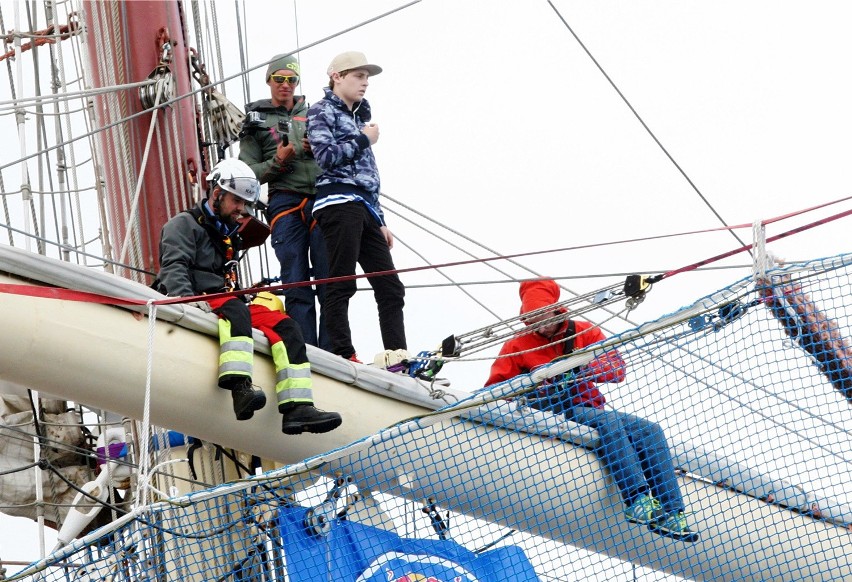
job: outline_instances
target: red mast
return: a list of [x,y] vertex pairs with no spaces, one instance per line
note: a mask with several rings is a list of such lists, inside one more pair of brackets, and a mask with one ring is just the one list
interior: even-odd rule
[[[158,271],[158,245],[160,229],[167,220],[193,203],[193,185],[200,159],[195,97],[180,99],[154,111],[154,102],[164,103],[191,91],[187,36],[180,2],[174,0],[105,2],[96,0],[84,0],[86,30],[90,77],[95,88],[154,81],[141,88],[119,89],[94,97],[95,127],[105,127],[117,122],[115,126],[97,134],[110,232],[112,259],[152,272]],[[127,269],[119,269],[124,276],[148,282],[146,277]],[[147,110],[147,112],[126,122],[121,120]]]

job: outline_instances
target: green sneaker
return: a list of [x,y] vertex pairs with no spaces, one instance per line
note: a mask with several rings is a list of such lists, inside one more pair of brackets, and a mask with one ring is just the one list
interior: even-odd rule
[[627,520],[632,523],[644,525],[649,525],[655,522],[662,516],[660,502],[649,495],[643,493],[629,506],[624,511]]
[[667,514],[660,520],[649,525],[649,528],[656,533],[680,541],[691,543],[696,542],[699,538],[699,534],[690,530],[687,524],[684,512],[679,512],[671,514]]

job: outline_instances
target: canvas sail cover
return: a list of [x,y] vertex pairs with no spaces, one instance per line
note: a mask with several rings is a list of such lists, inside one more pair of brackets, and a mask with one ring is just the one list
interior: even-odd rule
[[[0,506],[3,512],[9,515],[25,517],[35,520],[37,516],[36,493],[36,477],[34,463],[34,441],[35,429],[29,400],[21,396],[6,394],[0,396]],[[62,521],[77,492],[62,479],[52,473],[57,472],[80,487],[90,479],[90,471],[85,465],[85,460],[77,453],[84,444],[84,437],[76,412],[66,410],[65,400],[41,399],[41,405],[44,411],[41,425],[47,442],[52,444],[41,448],[42,459],[52,470],[42,469],[42,481],[44,485],[45,505],[44,516],[49,525],[56,526]]]

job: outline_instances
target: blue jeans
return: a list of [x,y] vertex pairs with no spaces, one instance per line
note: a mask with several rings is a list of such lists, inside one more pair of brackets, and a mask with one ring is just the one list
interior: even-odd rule
[[[270,222],[279,214],[289,210],[293,211],[278,218],[273,226],[271,242],[281,269],[280,275],[282,284],[306,281],[312,278],[321,279],[328,277],[328,262],[324,238],[317,224],[311,229],[313,200],[294,193],[279,191],[270,193],[267,217]],[[314,289],[311,285],[284,290],[286,313],[297,322],[306,343],[328,351],[330,347],[329,339],[325,329],[325,284]],[[320,306],[319,326],[317,327],[316,300]],[[299,208],[304,200],[304,206]]]
[[552,393],[529,401],[531,407],[541,410],[564,414],[568,420],[594,428],[600,437],[595,451],[600,461],[615,481],[625,505],[633,503],[639,495],[649,493],[658,500],[666,513],[684,511],[685,507],[680,491],[671,456],[664,432],[657,423],[622,412],[572,404],[570,386],[563,386]]
[[659,425],[645,419],[621,412],[582,406],[570,406],[565,409],[566,419],[594,428],[600,436],[595,452],[616,483],[625,504],[630,504],[641,494],[649,492],[658,500],[666,513],[684,511],[685,507],[679,488],[665,434]]

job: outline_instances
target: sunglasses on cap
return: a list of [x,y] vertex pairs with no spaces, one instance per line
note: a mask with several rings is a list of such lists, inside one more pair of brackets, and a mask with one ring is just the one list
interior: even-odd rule
[[299,76],[293,75],[276,75],[274,74],[270,76],[272,81],[279,84],[287,83],[293,85],[297,85],[300,79]]

